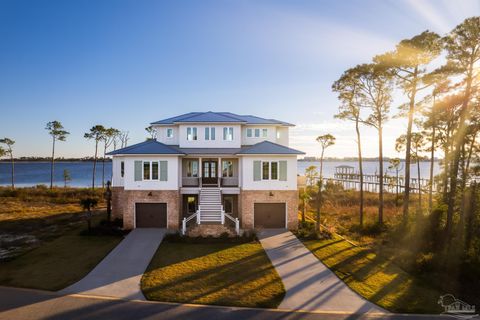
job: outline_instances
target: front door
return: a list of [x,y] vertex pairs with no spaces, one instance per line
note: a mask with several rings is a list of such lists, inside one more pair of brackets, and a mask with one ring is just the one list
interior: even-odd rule
[[211,160],[205,160],[203,161],[202,162],[202,184],[205,185],[217,185],[218,181],[217,176],[218,170],[217,165],[217,161]]

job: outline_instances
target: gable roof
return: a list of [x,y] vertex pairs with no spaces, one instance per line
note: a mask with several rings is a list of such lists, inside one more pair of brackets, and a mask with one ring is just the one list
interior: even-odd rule
[[106,154],[109,155],[122,155],[143,154],[160,154],[181,155],[185,154],[179,150],[171,146],[166,145],[155,140],[151,139],[146,141],[136,144],[120,149],[115,150]]
[[293,124],[273,119],[268,119],[255,116],[251,115],[240,115],[229,112],[215,112],[210,111],[206,112],[192,112],[169,118],[154,122],[150,123],[153,124],[165,125],[179,123],[203,123],[201,122],[210,123],[214,122],[223,123],[232,123],[255,124],[270,124],[275,125],[294,126]]
[[242,154],[248,155],[255,154],[276,154],[297,155],[301,155],[305,154],[304,152],[294,149],[281,145],[267,141],[263,141],[251,146],[245,147],[239,152],[237,154],[241,155]]

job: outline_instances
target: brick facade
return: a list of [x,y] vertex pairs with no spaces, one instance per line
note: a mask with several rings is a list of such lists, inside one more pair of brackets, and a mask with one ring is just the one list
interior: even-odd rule
[[173,190],[126,190],[122,187],[114,187],[112,191],[112,216],[115,218],[123,218],[123,225],[125,229],[133,229],[135,225],[135,203],[150,202],[167,203],[167,229],[179,230],[180,226],[180,199],[181,199],[179,191]]
[[298,227],[298,190],[274,190],[270,191],[258,190],[242,190],[239,197],[239,206],[240,212],[241,228],[246,229],[252,229],[254,226],[254,203],[279,203],[286,203],[287,211],[287,228],[291,230],[296,230]]

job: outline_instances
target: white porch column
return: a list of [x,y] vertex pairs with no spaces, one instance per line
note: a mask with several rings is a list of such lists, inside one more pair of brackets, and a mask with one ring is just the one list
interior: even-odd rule
[[221,181],[222,167],[221,169],[222,163],[222,158],[220,157],[218,157],[218,173],[217,175],[218,187],[221,187]]
[[199,178],[199,186],[201,189],[202,185],[202,175],[203,169],[202,158],[200,157],[198,158],[199,164],[199,170],[198,174]]

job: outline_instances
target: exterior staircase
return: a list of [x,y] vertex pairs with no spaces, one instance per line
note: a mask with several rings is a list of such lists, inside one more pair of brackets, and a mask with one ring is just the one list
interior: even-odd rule
[[203,188],[200,190],[199,201],[199,222],[202,223],[207,222],[216,223],[214,222],[222,223],[222,215],[223,207],[221,201],[221,192],[219,188]]
[[210,187],[205,187],[200,189],[199,198],[199,203],[197,212],[182,220],[182,234],[187,235],[187,223],[195,219],[197,226],[188,233],[189,236],[203,236],[214,235],[219,236],[225,233],[230,235],[234,232],[225,225],[227,219],[231,223],[233,222],[236,235],[240,235],[240,227],[239,220],[224,212],[221,200],[221,192],[220,188]]

